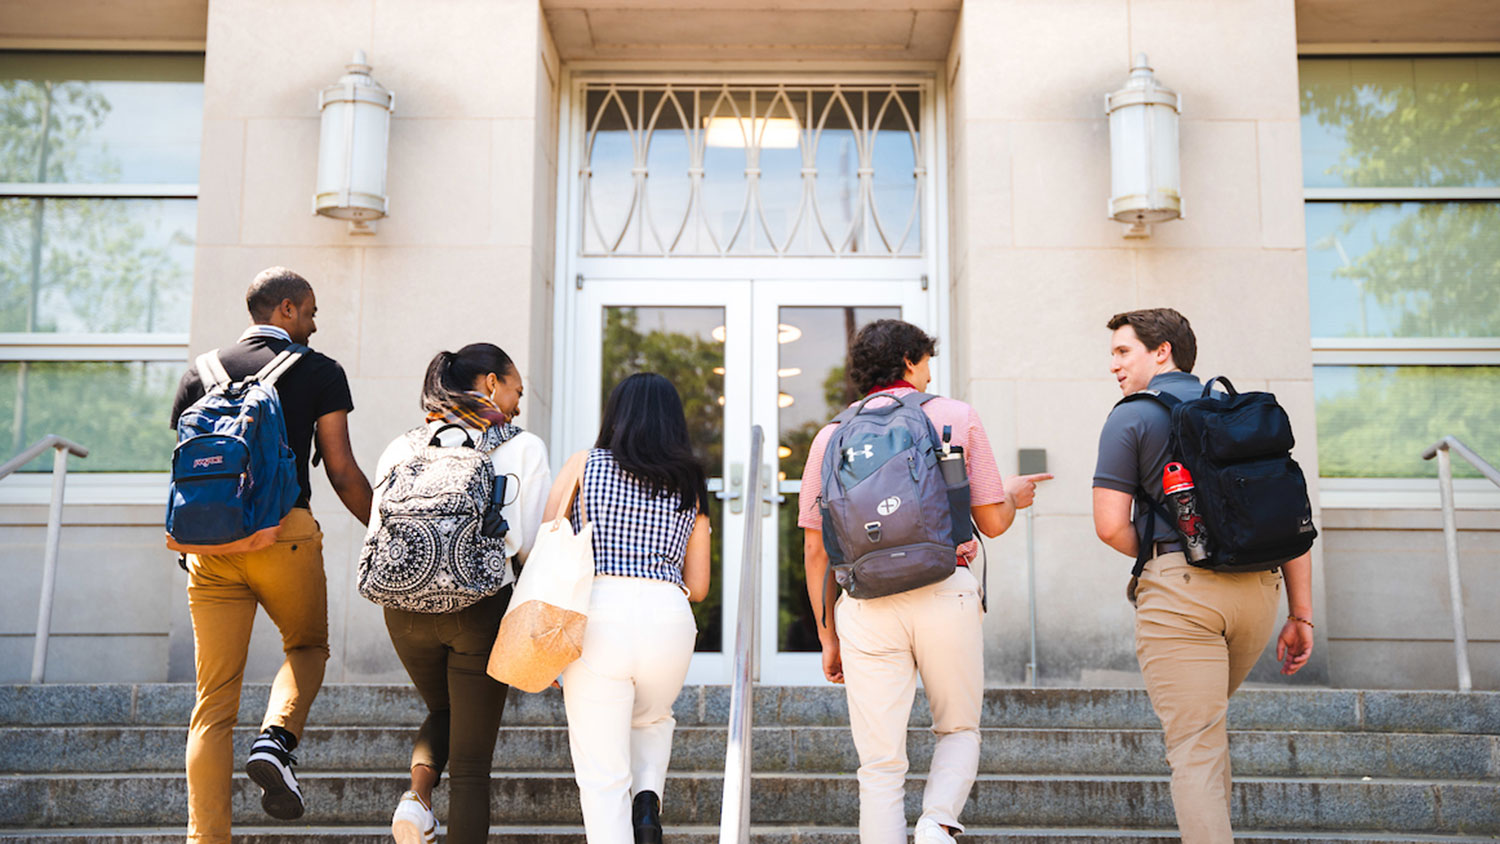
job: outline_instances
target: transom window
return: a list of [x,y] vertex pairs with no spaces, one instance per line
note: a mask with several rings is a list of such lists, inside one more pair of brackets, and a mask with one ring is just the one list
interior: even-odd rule
[[729,255],[842,256],[918,256],[922,254],[924,164],[921,118],[926,89],[922,83],[796,85],[694,84],[585,83],[580,250],[584,256],[725,256]]

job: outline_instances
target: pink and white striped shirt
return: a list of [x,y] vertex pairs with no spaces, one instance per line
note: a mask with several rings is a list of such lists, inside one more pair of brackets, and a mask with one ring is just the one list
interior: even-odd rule
[[[992,449],[977,412],[965,402],[945,397],[938,397],[924,404],[923,409],[940,435],[945,425],[952,428],[952,444],[963,448],[970,485],[971,507],[1000,503],[1005,500],[1005,491]],[[804,529],[822,530],[822,520],[816,503],[821,490],[823,456],[834,426],[831,422],[822,428],[811,443],[801,482],[797,525]],[[959,564],[967,565],[978,552],[978,539],[958,547]],[[895,387],[880,393],[900,396],[916,391],[908,387]]]

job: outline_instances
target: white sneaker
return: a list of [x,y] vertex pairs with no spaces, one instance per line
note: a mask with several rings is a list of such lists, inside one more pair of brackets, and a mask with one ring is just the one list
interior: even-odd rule
[[929,818],[922,818],[917,823],[914,833],[914,844],[956,844],[955,839],[944,826]]
[[435,844],[437,835],[437,824],[432,810],[424,804],[415,792],[409,790],[402,795],[392,818],[392,835],[397,844]]

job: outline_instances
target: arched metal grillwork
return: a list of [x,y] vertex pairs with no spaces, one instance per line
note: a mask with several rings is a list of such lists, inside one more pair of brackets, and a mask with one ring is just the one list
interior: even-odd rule
[[584,84],[585,116],[581,179],[582,255],[693,256],[766,255],[805,256],[914,256],[922,254],[923,192],[926,173],[921,127],[925,89],[917,83],[798,85],[702,85],[602,83]]

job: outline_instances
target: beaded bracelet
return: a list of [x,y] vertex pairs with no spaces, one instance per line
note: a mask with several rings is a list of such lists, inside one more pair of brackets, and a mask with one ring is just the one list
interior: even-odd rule
[[1311,629],[1315,629],[1315,625],[1309,620],[1299,617],[1295,615],[1289,614],[1286,620],[1299,622],[1306,625]]

